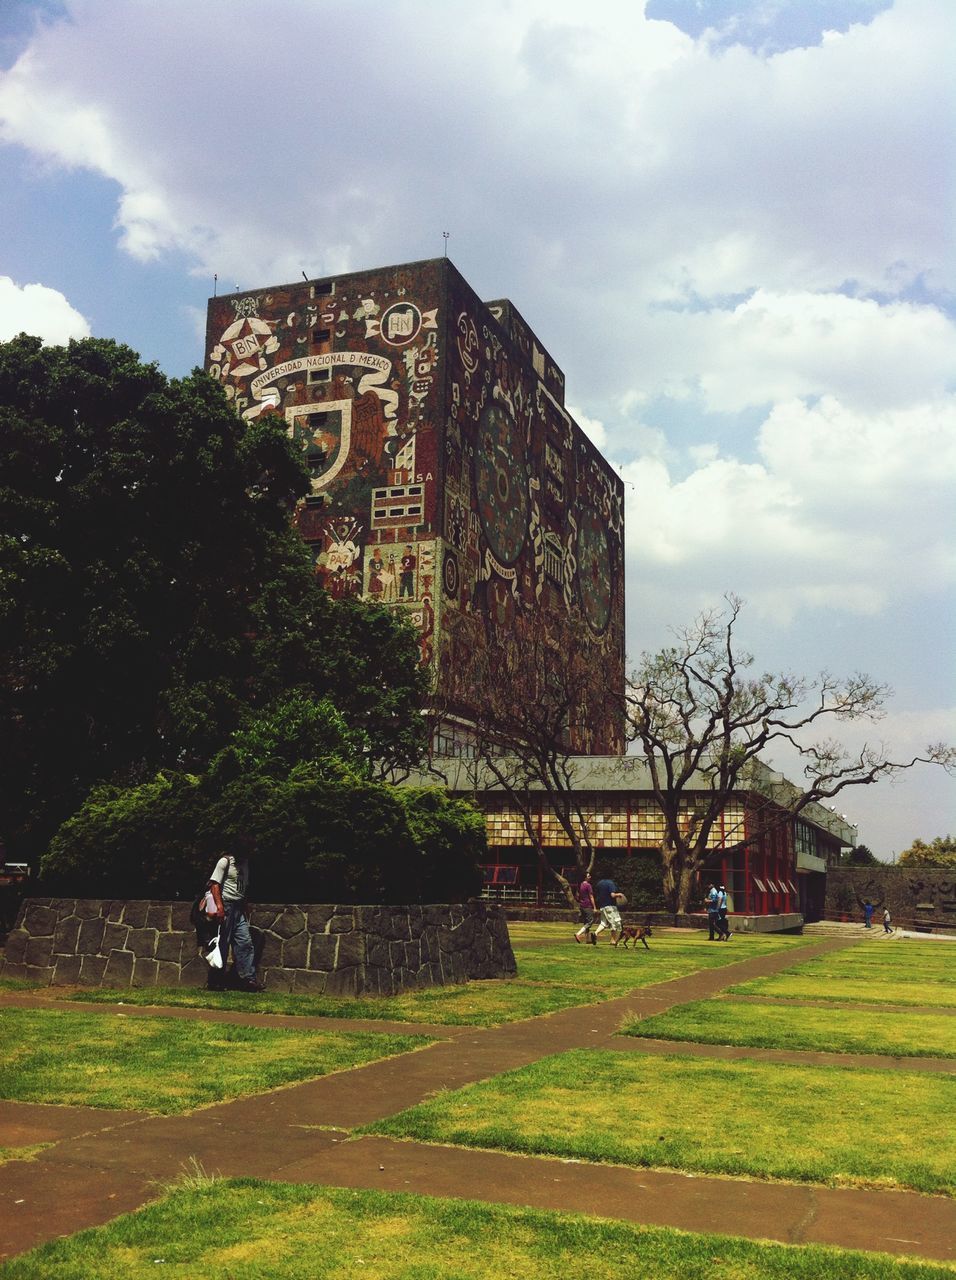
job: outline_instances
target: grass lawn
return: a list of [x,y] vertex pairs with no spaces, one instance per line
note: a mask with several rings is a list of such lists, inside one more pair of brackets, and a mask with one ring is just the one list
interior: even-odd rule
[[362,998],[271,993],[211,992],[201,988],[151,988],[112,990],[98,989],[74,993],[68,999],[85,1002],[226,1009],[297,1016],[386,1020],[414,1023],[491,1026],[601,999],[588,988],[570,984],[544,984],[517,979],[481,980],[455,986],[438,987],[387,998],[371,997]]
[[956,1008],[956,944],[904,940],[858,946],[826,956],[797,963],[785,973],[740,984],[729,989],[734,994],[769,995],[782,998],[827,1000],[839,1003],[854,1002],[947,1008]]
[[918,1013],[887,1013],[877,1010],[805,1007],[798,1009],[784,1005],[765,1005],[724,997],[682,1005],[649,1018],[627,1020],[621,1030],[625,1035],[716,1044],[844,1053],[877,1053],[908,1056],[956,1057],[956,1016]]
[[593,1274],[620,1274],[648,1280],[702,1280],[719,1276],[734,1280],[941,1280],[955,1273],[947,1266],[812,1246],[788,1246],[639,1226],[594,1218],[462,1201],[240,1180],[178,1191],[136,1213],[123,1216],[108,1225],[47,1245],[0,1266],[0,1275],[8,1280],[44,1280],[54,1275],[76,1280],[142,1280],[160,1275],[175,1280],[316,1280],[361,1274],[376,1280],[544,1280]]
[[941,1117],[956,1115],[956,1077],[835,1067],[803,1066],[746,1060],[727,1062],[670,1055],[661,1057],[577,1049],[430,1100],[369,1127],[367,1131],[427,1141],[635,1165],[842,1185],[906,1188],[940,1194],[956,1194],[956,1130]]
[[458,986],[435,987],[386,998],[362,998],[264,993],[212,992],[194,988],[93,989],[76,993],[69,998],[80,1001],[237,1009],[302,1016],[355,1018],[464,1025],[493,1026],[621,996],[636,988],[744,959],[808,945],[805,939],[765,935],[741,938],[722,948],[706,942],[706,935],[688,931],[652,937],[651,950],[623,951],[601,941],[596,947],[574,944],[572,925],[526,924],[513,927],[520,935],[513,940],[519,975],[514,979],[479,980]]
[[426,1037],[283,1030],[146,1018],[133,1019],[69,1010],[25,1010],[10,1008],[0,1010],[0,1099],[138,1110],[170,1114],[346,1069],[384,1057],[404,1053],[429,1043]]

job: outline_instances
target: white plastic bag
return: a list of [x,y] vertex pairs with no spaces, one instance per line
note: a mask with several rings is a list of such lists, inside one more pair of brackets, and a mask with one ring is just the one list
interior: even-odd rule
[[201,949],[201,953],[204,959],[211,969],[221,970],[223,967],[223,959],[220,944],[220,934],[218,931]]

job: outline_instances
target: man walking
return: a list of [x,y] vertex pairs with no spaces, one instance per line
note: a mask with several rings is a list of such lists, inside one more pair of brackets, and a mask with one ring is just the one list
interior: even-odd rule
[[717,929],[720,941],[728,941],[733,934],[729,929],[728,914],[728,898],[725,886],[720,884],[717,899]]
[[577,896],[583,922],[582,927],[575,933],[575,941],[596,944],[595,937],[591,931],[595,921],[595,903],[593,891],[589,878],[585,876],[579,884]]
[[[237,858],[231,854],[224,854],[218,860],[210,876],[208,887],[213,896],[220,925],[220,948],[225,966],[231,945],[234,965],[241,989],[252,992],[262,991],[265,987],[256,976],[254,948],[247,915],[246,894],[249,881],[249,862],[246,856]],[[240,850],[244,854],[249,845],[244,841]]]
[[621,934],[622,924],[618,908],[619,903],[625,902],[624,895],[620,892],[614,881],[608,878],[602,878],[594,887],[596,902],[600,915],[600,920],[592,939],[596,945],[597,935],[605,928],[611,929],[611,944],[616,946]]
[[705,900],[705,905],[708,919],[709,935],[709,940],[714,941],[717,935],[718,915],[718,893],[717,889],[713,883],[709,883]]

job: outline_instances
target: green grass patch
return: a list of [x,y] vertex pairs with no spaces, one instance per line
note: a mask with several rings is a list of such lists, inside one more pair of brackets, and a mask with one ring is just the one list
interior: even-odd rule
[[0,977],[0,992],[7,991],[17,992],[29,990],[36,990],[36,984],[28,979],[24,979]]
[[744,1060],[729,1063],[699,1058],[575,1050],[437,1097],[371,1126],[366,1131],[420,1140],[633,1165],[828,1184],[903,1188],[952,1195],[956,1189],[956,1133],[942,1118],[956,1113],[956,1077],[952,1076],[784,1064]]
[[717,1276],[735,1280],[941,1280],[954,1272],[944,1265],[816,1246],[790,1246],[656,1228],[581,1216],[458,1200],[237,1180],[174,1193],[140,1211],[64,1240],[58,1240],[0,1266],[0,1275],[11,1280],[45,1280],[53,1274],[75,1280],[142,1280],[160,1275],[175,1280],[314,1280],[359,1274],[378,1280],[484,1280],[519,1276],[524,1280],[551,1280],[611,1269],[647,1280],[703,1280]]
[[0,1146],[0,1164],[18,1160],[33,1160],[41,1152],[52,1145],[52,1143],[41,1143],[17,1147],[8,1147]]
[[404,1053],[430,1043],[426,1037],[286,1030],[153,1018],[130,1018],[69,1010],[25,1010],[10,1008],[0,1010],[0,1097],[10,1100],[138,1110],[170,1114],[346,1069],[387,1056]]
[[765,995],[798,1000],[815,999],[842,1003],[851,1002],[946,1008],[956,1008],[956,945],[913,942],[911,946],[907,941],[858,946],[799,963],[777,976],[757,979],[730,987],[730,993]]
[[493,1026],[601,999],[584,985],[530,983],[519,979],[481,980],[455,986],[437,987],[388,998],[369,997],[365,998],[302,995],[266,992],[253,996],[238,992],[212,992],[205,989],[161,988],[109,990],[101,989],[71,994],[70,1000],[97,1003],[223,1009],[294,1016],[363,1019],[451,1025]]
[[707,943],[705,935],[694,932],[651,938],[652,951],[615,949],[602,940],[597,947],[574,944],[572,926],[531,924],[520,926],[526,942],[539,941],[533,945],[514,945],[519,977],[511,979],[479,980],[456,986],[434,987],[385,998],[299,995],[268,991],[257,995],[188,988],[92,989],[72,994],[69,999],[86,1002],[227,1009],[298,1016],[351,1018],[454,1025],[494,1026],[625,995],[632,990],[701,970],[725,966],[740,960],[806,945],[805,940],[775,936],[749,936],[722,947]]
[[669,1039],[702,1043],[844,1053],[875,1053],[906,1056],[956,1057],[956,1018],[947,1015],[886,1013],[877,1010],[803,1007],[751,1003],[727,997],[681,1005],[649,1018],[628,1018],[622,1027],[623,1034],[636,1037]]

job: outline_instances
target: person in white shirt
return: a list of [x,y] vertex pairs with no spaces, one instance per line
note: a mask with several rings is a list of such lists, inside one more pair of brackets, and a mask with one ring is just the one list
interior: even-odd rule
[[208,887],[216,904],[220,928],[220,947],[225,964],[231,945],[234,964],[241,990],[261,991],[265,988],[256,975],[254,948],[247,914],[246,897],[249,880],[249,861],[246,855],[247,847],[242,847],[240,857],[224,853],[217,861],[210,876]]

